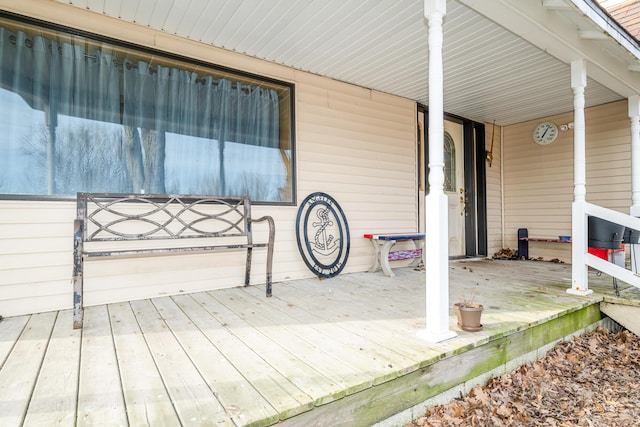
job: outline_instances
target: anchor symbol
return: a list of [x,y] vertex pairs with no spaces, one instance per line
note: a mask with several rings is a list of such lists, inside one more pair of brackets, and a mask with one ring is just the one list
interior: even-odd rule
[[320,228],[315,235],[315,246],[313,250],[324,256],[332,254],[335,250],[339,248],[339,239],[334,240],[334,235],[328,234],[326,228],[333,225],[333,221],[329,217],[329,209],[318,209],[316,213],[317,216],[320,220],[320,222],[313,222],[312,227],[320,227]]

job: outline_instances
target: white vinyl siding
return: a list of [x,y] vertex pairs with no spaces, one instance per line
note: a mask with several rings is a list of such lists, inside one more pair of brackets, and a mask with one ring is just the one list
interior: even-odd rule
[[[548,146],[540,146],[534,143],[531,136],[534,126],[541,121],[552,121],[559,125],[573,122],[573,112],[506,127],[504,131],[505,146],[504,159],[505,229],[505,241],[508,248],[517,248],[517,228],[528,228],[530,237],[556,238],[560,235],[571,235],[571,206],[573,199],[573,130],[560,131],[557,140]],[[631,200],[630,141],[630,128],[626,101],[585,109],[586,127],[586,197],[587,201],[628,214]],[[569,244],[546,243],[529,243],[529,256],[533,258],[542,257],[547,260],[557,258],[565,262],[571,262],[571,248]]]
[[[298,196],[299,202],[311,192],[321,191],[332,195],[344,210],[351,232],[351,251],[347,265],[342,272],[362,271],[370,267],[373,250],[369,241],[362,236],[366,233],[417,231],[417,177],[415,104],[406,100],[306,74],[304,79],[298,79],[296,88],[298,97],[297,110]],[[292,256],[298,259],[297,248]]]

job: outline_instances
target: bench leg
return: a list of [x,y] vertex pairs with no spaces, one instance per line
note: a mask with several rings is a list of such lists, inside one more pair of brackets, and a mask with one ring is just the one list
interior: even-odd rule
[[391,248],[395,243],[395,241],[385,241],[380,251],[380,263],[383,271],[386,276],[390,277],[394,277],[396,275],[392,271],[389,262],[389,253]]
[[372,244],[374,248],[374,260],[373,264],[368,271],[371,272],[376,272],[381,268],[386,276],[390,277],[394,277],[395,275],[392,271],[389,262],[389,254],[391,247],[397,242],[393,241],[386,241],[371,239]]
[[78,329],[82,328],[83,324],[83,294],[82,296],[83,279],[82,274],[78,276],[74,276],[73,281],[74,292],[73,317],[73,329]]
[[413,242],[416,250],[421,250],[422,255],[413,259],[409,266],[412,267],[417,267],[423,264],[424,250],[424,240],[415,240],[414,238]]
[[252,249],[250,246],[247,250],[246,266],[245,275],[245,282],[244,286],[246,287],[250,285],[251,266],[252,258]]
[[269,244],[267,248],[266,272],[266,297],[272,297],[272,275],[273,253],[273,235],[271,235]]
[[374,250],[374,260],[372,265],[368,271],[371,272],[375,272],[379,270],[381,268],[380,263],[380,259],[381,243],[380,245],[378,240],[370,239],[371,244],[372,243]]
[[83,258],[82,254],[83,250],[83,222],[79,220],[74,220],[74,242],[73,265],[73,275],[72,279],[73,285],[73,328],[76,329],[82,328],[83,324]]
[[373,264],[369,270],[369,272],[376,272],[381,268],[385,275],[389,277],[394,277],[395,275],[392,271],[389,262],[389,252],[391,248],[395,243],[395,241],[384,241],[371,239],[375,251],[374,256],[374,260]]
[[266,218],[269,224],[269,234],[267,250],[266,271],[266,297],[272,297],[272,274],[273,254],[274,250],[275,230],[275,226],[273,218],[268,215]]

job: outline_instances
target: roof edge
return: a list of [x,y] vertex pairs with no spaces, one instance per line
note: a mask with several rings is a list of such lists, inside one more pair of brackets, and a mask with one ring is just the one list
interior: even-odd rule
[[570,0],[576,7],[597,25],[624,47],[640,61],[640,42],[634,37],[595,0]]

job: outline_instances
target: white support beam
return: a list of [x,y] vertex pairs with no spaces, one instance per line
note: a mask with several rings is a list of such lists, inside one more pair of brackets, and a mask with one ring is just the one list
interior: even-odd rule
[[579,30],[578,33],[579,38],[587,40],[605,40],[609,37],[603,32],[605,31],[591,30]]
[[426,328],[417,332],[418,336],[430,342],[438,342],[455,337],[456,333],[449,328],[449,276],[448,253],[448,200],[443,190],[444,180],[444,118],[443,85],[443,65],[442,56],[443,34],[442,24],[446,9],[446,0],[424,0],[424,14],[428,24],[429,68],[429,126],[428,130],[429,140],[429,193],[426,197],[425,252],[426,310]]
[[[459,0],[457,1],[521,37],[564,63],[568,64],[577,59],[585,59],[589,64],[589,77],[624,97],[640,93],[640,76],[635,72],[619,66],[619,61],[610,51],[615,50],[631,58],[640,56],[640,48],[626,38],[623,32],[594,10],[593,2],[582,0],[548,0],[542,1],[504,0]],[[572,19],[584,19],[586,24],[595,23],[608,38],[594,43],[581,38],[575,26],[567,25],[568,13]]]
[[585,59],[578,59],[571,62],[571,85],[574,95],[574,201],[572,207],[572,287],[566,291],[571,294],[586,295],[594,292],[588,289],[588,268],[585,262],[585,255],[587,251],[587,242],[588,226],[586,212],[586,158],[585,115],[584,111],[585,105],[585,99],[584,95],[587,72]]
[[543,0],[543,7],[547,9],[554,10],[571,10],[571,6],[568,4],[563,0]]

